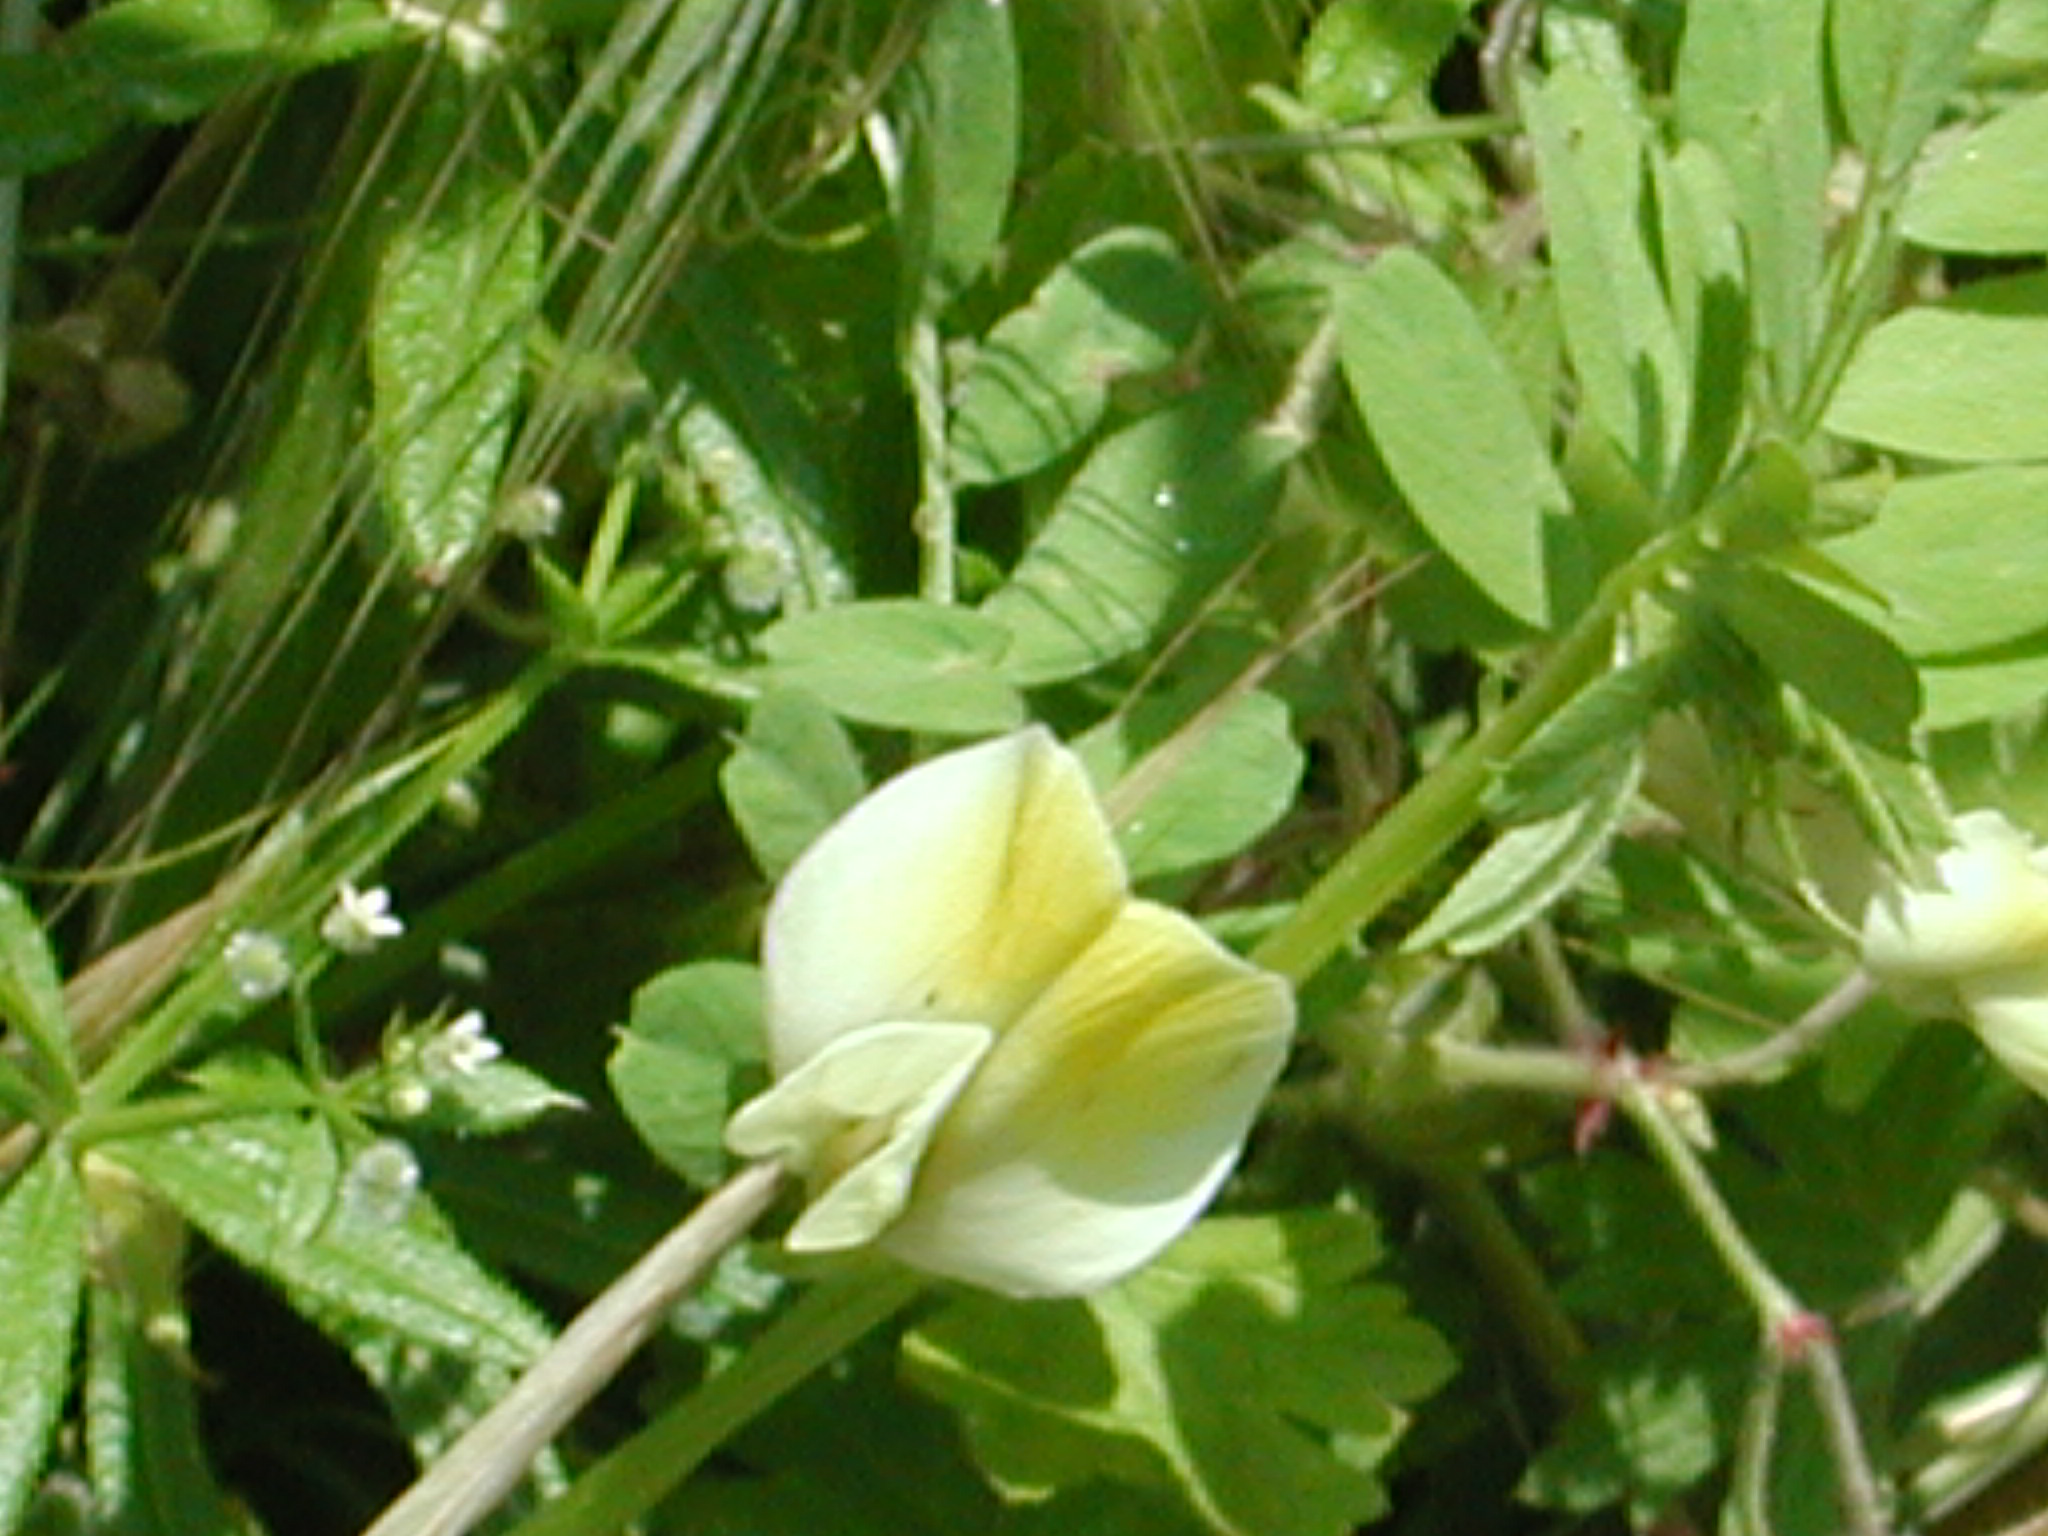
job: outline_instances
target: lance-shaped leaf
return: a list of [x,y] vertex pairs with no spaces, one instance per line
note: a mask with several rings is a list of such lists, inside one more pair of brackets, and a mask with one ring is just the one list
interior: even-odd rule
[[0,882],[0,1023],[19,1033],[41,1070],[41,1091],[70,1095],[75,1083],[76,1056],[56,962],[35,913],[14,887]]
[[770,662],[766,675],[771,687],[806,692],[850,720],[902,729],[969,735],[1016,726],[1024,716],[1022,699],[1001,668],[1010,644],[1009,632],[983,614],[914,599],[883,599],[832,606],[785,617],[762,635],[760,644]]
[[1458,288],[1423,256],[1397,249],[1379,258],[1363,277],[1338,287],[1342,366],[1346,379],[1391,475],[1427,532],[1448,558],[1506,612],[1539,629],[1550,622],[1544,550],[1544,520],[1565,513],[1569,499],[1505,362]]
[[998,482],[1026,475],[1076,446],[1099,424],[1108,406],[1111,386],[1124,376],[1163,368],[1186,346],[1202,316],[1204,301],[1199,278],[1165,235],[1148,229],[1120,229],[1099,236],[1080,248],[1041,283],[1026,306],[1002,318],[972,353],[956,387],[950,427],[951,476],[962,485]]
[[412,35],[385,7],[362,0],[341,0],[313,7],[281,7],[266,0],[125,0],[93,10],[45,51],[0,55],[0,176],[20,176],[51,169],[81,157],[130,122],[167,123],[188,120],[257,82],[272,81],[402,42]]
[[1775,676],[1851,733],[1881,749],[1903,754],[1922,703],[1918,674],[1894,641],[1874,626],[1790,575],[1761,563],[1726,566],[1704,574],[1700,588],[1714,608]]
[[1939,249],[1979,253],[2022,253],[2048,250],[2048,98],[2031,97],[1954,142],[1945,143],[1916,174],[1901,217],[1901,229],[1911,240]]
[[1889,450],[1960,462],[2048,458],[2048,416],[2038,406],[2048,394],[2048,276],[2032,273],[1970,285],[1941,304],[1916,306],[1888,319],[1869,332],[1852,358],[1827,412],[1824,424],[1833,432]]
[[1991,0],[1919,0],[1902,6],[1887,0],[1829,0],[1828,45],[1836,94],[1852,138],[1868,162],[1870,174],[1886,181],[1907,169],[1963,78],[1975,42],[1992,7]]
[[525,332],[537,305],[540,225],[524,187],[498,158],[513,149],[511,137],[485,132],[484,142],[450,160],[444,146],[466,142],[468,115],[480,109],[474,77],[451,61],[434,65],[414,119],[400,133],[401,152],[410,156],[399,198],[404,210],[379,263],[370,333],[375,435],[386,518],[412,569],[431,581],[446,576],[483,537],[495,500],[521,381]]
[[1573,806],[1545,819],[1515,827],[1503,834],[1459,881],[1403,945],[1410,951],[1442,946],[1457,954],[1473,954],[1496,946],[1568,892],[1605,852],[1641,776],[1641,744],[1624,741],[1620,749],[1597,758],[1600,775]]
[[1018,59],[1009,8],[978,0],[938,0],[924,21],[918,53],[892,84],[888,106],[902,127],[902,159],[882,166],[890,181],[904,274],[903,314],[934,313],[978,275],[995,251],[1016,172],[1020,129]]
[[45,1151],[0,1199],[0,1356],[0,1379],[7,1387],[0,1395],[0,1529],[14,1530],[28,1502],[67,1388],[69,1363],[86,1262],[86,1206],[77,1177],[66,1155]]
[[1523,96],[1549,221],[1549,249],[1568,349],[1588,406],[1649,488],[1661,487],[1686,438],[1690,413],[1689,372],[1648,246],[1643,221],[1647,127],[1638,105],[1582,65],[1566,62],[1541,85],[1528,84]]
[[523,1368],[547,1344],[547,1332],[537,1315],[466,1253],[423,1196],[414,1198],[399,1217],[345,1197],[343,1164],[324,1126],[294,1115],[253,1114],[108,1145],[106,1155],[133,1173],[242,1264],[277,1280],[296,1309],[338,1336],[362,1322],[467,1359]]
[[1074,677],[1125,655],[1191,612],[1258,542],[1278,494],[1289,447],[1259,430],[1247,390],[1226,380],[1152,414],[1102,441],[1066,486],[1008,582],[989,597],[979,612],[1006,625],[1013,637],[1002,670],[1021,686],[1033,686]]
[[1913,656],[1956,655],[2017,641],[2048,627],[2048,517],[2048,468],[2036,465],[2006,465],[1904,478],[1893,486],[1871,524],[1825,546],[1828,556],[1886,600],[1872,619]]
[[1829,157],[1822,49],[1825,0],[1721,0],[1688,13],[1674,90],[1680,137],[1711,149],[1725,169],[1747,249],[1757,339],[1778,398],[1789,406],[1804,388],[1818,322],[1823,230],[1822,209]]

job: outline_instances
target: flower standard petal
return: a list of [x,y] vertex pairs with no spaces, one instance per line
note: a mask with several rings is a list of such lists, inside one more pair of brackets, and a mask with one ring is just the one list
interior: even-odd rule
[[1107,926],[1126,896],[1126,878],[1110,832],[1078,759],[1041,728],[1032,728],[935,758],[887,782],[826,830],[789,871],[768,910],[762,947],[770,1057],[777,1074],[787,1074],[842,1033],[884,1021],[969,1020],[1002,1030]]
[[1954,845],[1935,861],[1939,887],[1907,887],[1872,901],[1864,921],[1863,960],[1872,973],[1893,980],[1958,982],[1970,976],[2013,969],[2035,970],[2048,961],[2048,871],[2029,837],[1997,812],[1979,811],[1957,818]]
[[990,1047],[994,1033],[979,1024],[881,1023],[842,1035],[764,1093],[738,1108],[726,1128],[726,1145],[743,1157],[780,1157],[805,1178],[814,1196],[785,1239],[791,1251],[831,1251],[871,1242],[904,1209],[918,1165],[940,1121]]
[[1193,1221],[1227,1175],[1287,1053],[1295,1022],[1292,995],[1283,981],[1233,956],[1186,917],[1149,902],[1131,901],[1106,930],[1001,1037],[939,1127],[903,1216],[880,1239],[883,1249],[917,1267],[1019,1296],[1072,1295],[1098,1288],[1143,1265]]

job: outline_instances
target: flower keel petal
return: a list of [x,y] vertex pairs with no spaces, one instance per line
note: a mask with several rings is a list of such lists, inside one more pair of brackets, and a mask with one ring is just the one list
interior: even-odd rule
[[791,1251],[833,1251],[872,1241],[905,1208],[919,1164],[938,1124],[994,1041],[988,1028],[966,1024],[884,1023],[841,1037],[795,1072],[737,1110],[726,1128],[727,1147],[743,1157],[782,1157],[816,1193],[785,1239]]

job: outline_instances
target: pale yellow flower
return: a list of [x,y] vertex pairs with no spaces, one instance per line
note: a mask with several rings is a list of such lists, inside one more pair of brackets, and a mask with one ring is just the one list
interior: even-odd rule
[[769,908],[763,942],[767,1040],[776,1085],[732,1116],[726,1143],[743,1157],[780,1157],[805,1178],[812,1198],[786,1238],[793,1252],[831,1252],[870,1244],[922,1270],[1020,1296],[1073,1295],[1108,1284],[1144,1264],[1193,1221],[1228,1174],[1290,1046],[1295,1008],[1286,983],[1232,955],[1185,915],[1132,896],[1110,830],[1077,758],[1036,727],[934,759],[881,786],[823,834],[788,873]]
[[2033,1090],[2048,1095],[2048,853],[1997,811],[1977,811],[1956,818],[1953,845],[1935,860],[1933,884],[1904,885],[1871,901],[1863,926],[1863,964],[1878,979],[1903,985],[1908,999],[1961,1013],[1995,1055]]

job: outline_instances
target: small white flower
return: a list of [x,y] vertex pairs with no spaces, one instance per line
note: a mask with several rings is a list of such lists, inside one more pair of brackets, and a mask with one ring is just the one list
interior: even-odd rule
[[391,1082],[385,1091],[386,1108],[393,1119],[412,1120],[425,1115],[432,1106],[433,1098],[432,1090],[426,1083],[415,1077],[402,1077]]
[[275,936],[259,930],[243,929],[230,936],[222,953],[234,989],[246,1002],[261,1002],[279,995],[290,985],[293,969],[284,944]]
[[769,614],[778,608],[802,577],[795,556],[783,542],[757,534],[742,536],[728,552],[720,575],[726,598],[738,609],[753,614]]
[[1874,899],[1866,910],[1862,939],[1862,963],[1872,975],[1903,988],[1908,998],[1934,1011],[1958,1011],[2002,1063],[2033,1090],[2048,1096],[2048,852],[1997,811],[1977,811],[1956,818],[1953,845],[1935,860],[1933,881],[1925,885],[1902,884]]
[[321,938],[336,950],[349,955],[362,955],[371,952],[382,941],[399,936],[404,930],[403,922],[391,911],[391,894],[383,886],[360,891],[350,882],[344,881],[339,888],[335,904],[322,919],[319,929]]
[[498,509],[499,524],[510,537],[528,543],[546,540],[558,531],[564,515],[564,501],[559,491],[546,483],[528,483],[504,498]]
[[472,1009],[462,1013],[439,1030],[420,1048],[421,1065],[430,1076],[453,1076],[468,1075],[502,1056],[502,1045],[488,1035],[486,1019],[480,1011]]
[[1016,1296],[1070,1296],[1105,1286],[1145,1264],[1193,1221],[1227,1176],[1289,1049],[1295,1009],[1286,983],[1232,955],[1183,914],[1133,896],[1109,827],[1078,758],[1037,727],[936,758],[880,787],[827,830],[792,867],[771,904],[762,941],[766,1031],[776,1085],[734,1113],[725,1140],[742,1157],[781,1157],[808,1182],[812,1198],[786,1238],[792,1251],[829,1252],[873,1244],[911,1266]]
[[392,1138],[381,1138],[362,1148],[351,1160],[343,1179],[341,1198],[342,1209],[347,1216],[377,1226],[397,1225],[407,1214],[421,1182],[421,1170],[416,1157],[405,1142]]

